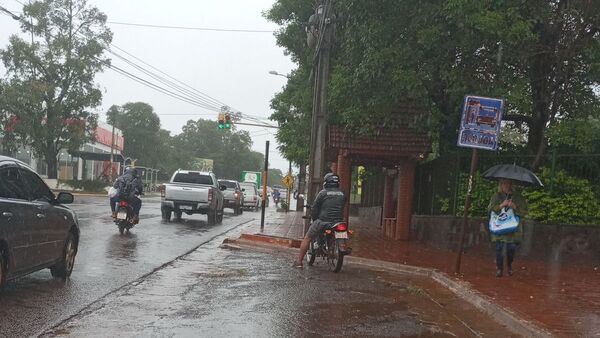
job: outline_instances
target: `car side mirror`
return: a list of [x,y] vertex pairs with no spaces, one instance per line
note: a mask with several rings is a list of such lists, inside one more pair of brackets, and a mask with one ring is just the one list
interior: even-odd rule
[[244,192],[245,192],[245,188],[242,188],[241,191]]
[[60,204],[70,204],[74,202],[74,198],[73,194],[66,192],[60,192],[56,198],[56,202]]
[[221,191],[223,191],[227,190],[227,187],[225,185],[221,185],[220,188]]
[[297,199],[300,199],[304,200],[305,199],[305,195],[303,194],[298,194],[297,197]]

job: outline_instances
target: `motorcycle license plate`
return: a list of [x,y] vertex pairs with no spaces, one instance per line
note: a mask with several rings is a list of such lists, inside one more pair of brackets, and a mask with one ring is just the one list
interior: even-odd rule
[[191,210],[193,209],[192,206],[181,205],[180,207],[179,205],[179,209],[182,210]]
[[348,239],[348,233],[346,232],[335,232],[335,238],[338,239]]
[[127,213],[125,211],[121,211],[117,213],[117,219],[121,220],[125,220],[127,217]]

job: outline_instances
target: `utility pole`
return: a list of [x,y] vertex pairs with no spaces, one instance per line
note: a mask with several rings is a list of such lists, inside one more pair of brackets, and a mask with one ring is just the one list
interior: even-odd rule
[[[315,48],[313,72],[314,79],[310,153],[309,166],[309,181],[308,200],[313,201],[316,195],[321,188],[323,176],[326,168],[325,157],[327,134],[327,91],[329,76],[331,51],[333,40],[333,23],[334,19],[333,8],[333,0],[321,0],[315,14],[313,14],[309,20],[309,33],[308,40],[310,45],[311,37],[315,40]],[[304,233],[306,232],[309,221],[307,218],[305,222]]]
[[298,196],[297,200],[296,211],[304,211],[305,199],[300,196],[304,195],[305,191],[306,171],[306,166],[303,162],[299,166],[298,189]]
[[[287,206],[286,208],[286,212],[289,212],[290,208],[291,196],[291,191],[293,188],[293,184],[292,186],[288,186],[288,191],[286,197]],[[292,177],[292,163],[290,160],[289,163],[288,176]]]
[[265,149],[264,169],[262,181],[262,195],[261,214],[261,218],[260,229],[262,233],[264,230],[265,215],[267,187],[268,173],[269,151],[269,147],[270,143],[267,139],[265,146],[266,150]]
[[113,120],[112,127],[111,147],[110,160],[110,175],[111,183],[115,182],[114,181],[114,173],[113,169],[114,163],[114,158],[115,138],[115,129],[114,122]]

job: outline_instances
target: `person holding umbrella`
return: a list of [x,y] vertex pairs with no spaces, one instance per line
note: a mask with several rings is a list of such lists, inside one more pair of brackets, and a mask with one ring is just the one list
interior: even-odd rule
[[490,202],[488,208],[488,212],[499,214],[504,211],[510,210],[518,224],[514,231],[500,234],[490,232],[491,241],[495,243],[496,263],[496,277],[502,277],[504,269],[504,251],[506,251],[508,274],[511,277],[513,273],[512,265],[517,247],[523,239],[523,231],[522,218],[527,215],[528,211],[527,201],[518,191],[514,189],[514,184],[543,187],[543,185],[537,176],[527,169],[514,165],[497,165],[487,170],[483,175],[484,178],[495,180],[499,180],[498,191],[491,196]]

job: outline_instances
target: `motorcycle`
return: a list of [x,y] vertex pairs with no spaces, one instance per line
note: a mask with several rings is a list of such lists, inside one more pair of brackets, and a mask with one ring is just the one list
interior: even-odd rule
[[320,257],[324,260],[326,260],[330,271],[337,272],[341,271],[345,254],[348,255],[351,253],[351,249],[347,246],[350,232],[345,222],[329,223],[325,228],[324,233],[321,234],[311,242],[306,255],[306,260],[309,266],[313,265],[317,257]]
[[130,229],[134,227],[134,214],[133,207],[125,200],[120,200],[117,205],[117,209],[116,216],[114,222],[118,227],[120,234],[123,234],[126,230],[128,233]]

